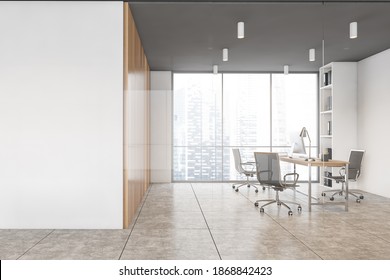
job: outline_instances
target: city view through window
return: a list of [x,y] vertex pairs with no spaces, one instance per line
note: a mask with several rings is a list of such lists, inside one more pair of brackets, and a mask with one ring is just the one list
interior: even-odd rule
[[[318,112],[317,89],[318,76],[316,73],[287,75],[266,73],[256,74],[240,74],[176,73],[174,77],[173,114],[173,181],[228,181],[245,179],[235,171],[232,148],[239,148],[243,161],[254,161],[253,151],[265,151],[288,152],[291,146],[291,139],[300,133],[302,127],[306,127],[309,131],[312,144],[312,156],[318,154],[318,125],[317,116]],[[308,180],[307,168],[302,167],[297,170],[302,180]],[[282,165],[284,172],[292,171],[292,166],[288,164]],[[312,179],[317,178],[317,170],[313,170]],[[305,143],[308,151],[309,142]]]

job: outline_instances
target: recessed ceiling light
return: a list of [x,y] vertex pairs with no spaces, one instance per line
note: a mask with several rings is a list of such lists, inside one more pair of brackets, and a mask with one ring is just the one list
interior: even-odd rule
[[244,22],[238,22],[237,25],[237,38],[240,39],[244,38],[245,37],[244,32]]
[[218,65],[213,65],[213,74],[218,74]]
[[358,37],[358,33],[357,35],[358,29],[357,31],[358,25],[357,27],[357,22],[351,22],[350,25],[350,38],[353,39]]
[[228,48],[224,48],[223,51],[223,61],[228,61]]
[[315,62],[315,49],[313,48],[309,50],[309,61],[313,62],[314,60]]
[[284,74],[287,75],[289,74],[289,65],[284,65]]

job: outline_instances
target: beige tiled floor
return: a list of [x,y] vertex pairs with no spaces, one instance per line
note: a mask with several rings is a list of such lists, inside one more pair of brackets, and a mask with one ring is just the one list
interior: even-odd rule
[[[151,186],[134,222],[129,230],[0,230],[0,259],[204,259],[357,259],[390,259],[390,199],[366,193],[363,201],[359,204],[352,199],[349,204],[349,211],[345,212],[344,207],[339,205],[313,206],[312,212],[307,211],[307,196],[289,191],[282,192],[281,198],[299,201],[304,209],[300,214],[293,206],[294,216],[287,216],[287,209],[272,205],[265,208],[265,213],[261,213],[252,203],[258,199],[263,199],[274,196],[274,192],[267,189],[256,194],[253,189],[242,187],[238,193],[232,190],[231,184],[213,183],[178,183],[174,184],[155,184]],[[342,202],[342,196],[335,199]]]

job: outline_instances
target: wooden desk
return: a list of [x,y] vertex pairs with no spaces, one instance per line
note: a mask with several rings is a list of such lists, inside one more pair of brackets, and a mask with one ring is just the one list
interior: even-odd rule
[[[306,161],[305,159],[299,158],[280,157],[280,161],[292,163],[294,164],[294,170],[296,164],[306,166],[308,166],[309,171],[308,190],[308,209],[310,213],[312,204],[313,205],[336,204],[345,204],[345,211],[348,211],[348,179],[347,181],[348,175],[348,168],[349,162],[345,161],[336,160],[322,161],[318,159],[314,161]],[[312,203],[312,191],[311,168],[313,167],[345,167],[345,176],[346,180],[345,181],[346,193],[345,202],[332,202]]]

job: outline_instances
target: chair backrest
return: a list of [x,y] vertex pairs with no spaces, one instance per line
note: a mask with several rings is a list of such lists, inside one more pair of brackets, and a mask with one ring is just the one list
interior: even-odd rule
[[242,167],[242,164],[241,157],[239,149],[232,149],[233,155],[234,156],[235,168],[238,173],[243,173],[244,171]]
[[278,153],[260,152],[256,152],[254,153],[256,165],[256,172],[257,178],[260,183],[264,185],[269,185],[279,187],[283,187],[280,180],[281,173],[280,168],[280,162]]
[[365,152],[364,150],[351,150],[349,159],[348,178],[349,179],[355,180],[360,176],[361,172],[361,165],[363,157],[363,156]]

